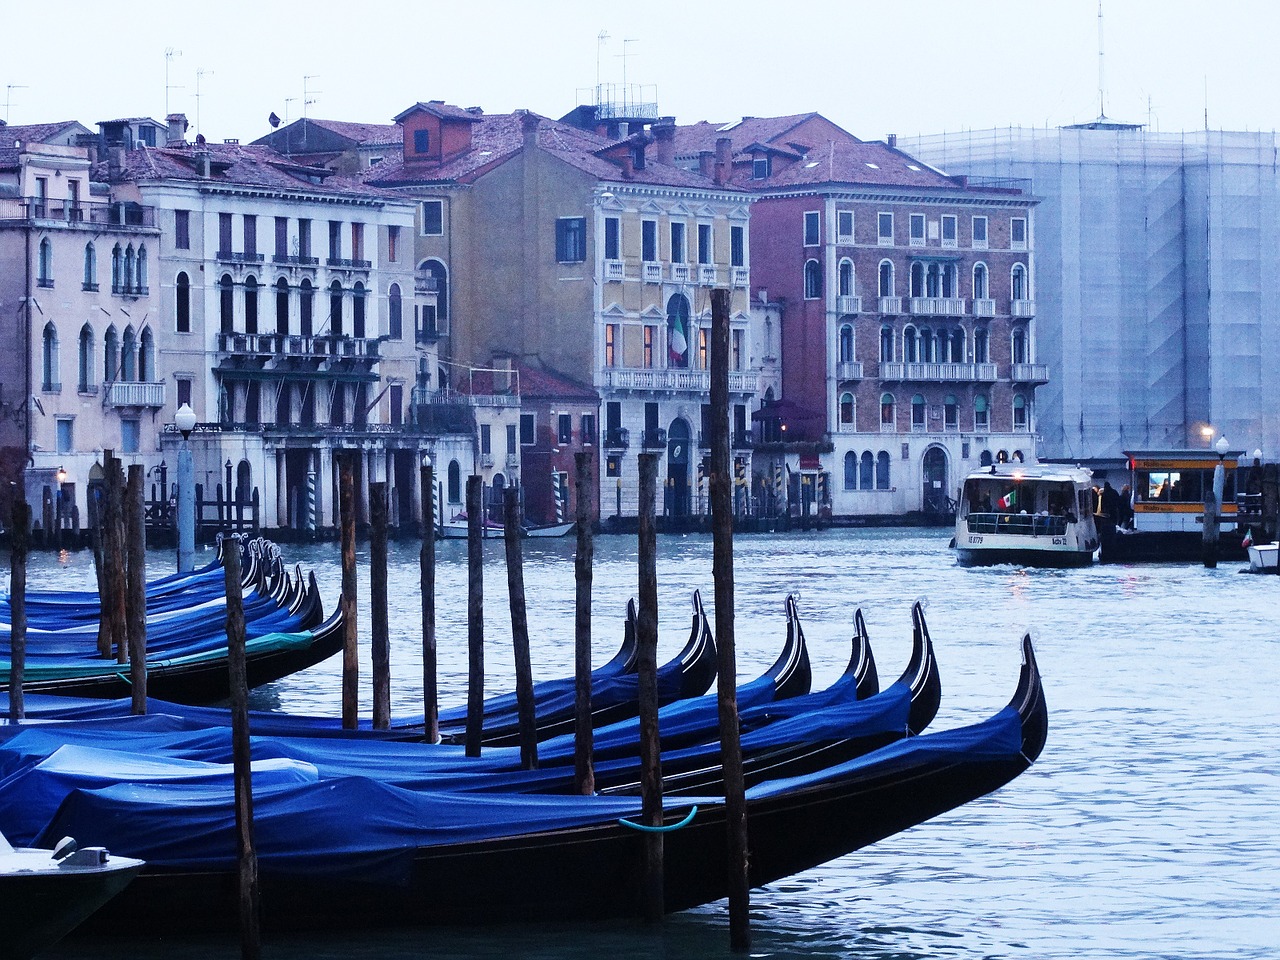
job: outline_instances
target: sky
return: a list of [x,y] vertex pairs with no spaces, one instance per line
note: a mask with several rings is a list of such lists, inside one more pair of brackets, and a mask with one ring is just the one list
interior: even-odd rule
[[[184,112],[209,140],[253,140],[269,131],[269,114],[290,120],[309,117],[384,123],[415,102],[435,99],[496,113],[525,108],[554,118],[591,99],[596,82],[641,85],[643,97],[682,123],[817,111],[863,139],[1010,126],[1053,126],[1090,120],[1100,113],[1098,0],[813,0],[799,7],[756,0],[652,0],[626,5],[573,0],[450,2],[224,0],[183,5],[143,0],[120,4],[62,0],[53,18],[48,5],[25,0],[0,0],[0,21],[7,39],[0,54],[0,115],[15,124],[76,119],[91,127],[102,119]],[[1167,132],[1204,128],[1239,130],[1280,129],[1280,59],[1273,48],[1280,29],[1280,5],[1270,0],[1103,0],[1105,113]]]

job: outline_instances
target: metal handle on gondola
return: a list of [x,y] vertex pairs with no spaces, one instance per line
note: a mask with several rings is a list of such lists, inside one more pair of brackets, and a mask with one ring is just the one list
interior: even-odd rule
[[636,823],[623,818],[618,819],[619,824],[641,832],[656,833],[665,833],[674,831],[684,827],[691,823],[698,811],[698,807],[694,805],[686,816],[679,822],[668,825],[653,826]]

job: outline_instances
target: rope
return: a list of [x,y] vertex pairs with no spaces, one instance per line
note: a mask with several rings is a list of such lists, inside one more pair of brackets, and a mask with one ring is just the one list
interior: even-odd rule
[[641,832],[652,833],[667,833],[683,828],[692,822],[699,809],[695,804],[686,816],[679,822],[667,825],[653,826],[635,823],[623,818],[619,818],[618,823],[624,826]]

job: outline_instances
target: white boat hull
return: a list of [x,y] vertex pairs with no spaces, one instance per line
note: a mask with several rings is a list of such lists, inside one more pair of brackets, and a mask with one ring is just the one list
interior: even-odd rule
[[1248,548],[1250,570],[1254,572],[1275,572],[1277,565],[1278,550],[1280,552],[1280,545],[1274,544],[1256,545],[1251,544]]

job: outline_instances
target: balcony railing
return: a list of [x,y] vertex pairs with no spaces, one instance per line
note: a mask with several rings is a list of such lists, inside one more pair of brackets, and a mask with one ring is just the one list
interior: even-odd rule
[[1013,363],[1011,373],[1011,380],[1016,383],[1043,384],[1049,382],[1049,369],[1047,364],[1033,363]]
[[0,198],[0,221],[22,221],[35,220],[99,226],[138,227],[155,227],[155,208],[126,202],[104,203],[76,202],[69,198],[55,199],[36,197]]
[[622,282],[625,278],[624,262],[621,260],[605,260],[603,264],[603,271],[604,279],[609,282]]
[[692,268],[690,265],[673,263],[670,268],[670,278],[672,282],[681,283],[685,283],[689,282],[691,278]]
[[218,332],[217,337],[217,348],[219,352],[242,355],[294,357],[308,359],[336,359],[349,358],[375,360],[379,358],[380,340],[330,335],[312,336],[288,335],[273,333],[232,333]]
[[1022,300],[1011,300],[1011,315],[1016,318],[1030,318],[1035,316],[1035,300],[1021,299]]
[[113,284],[111,290],[113,295],[141,297],[149,295],[149,287],[135,284]]
[[481,453],[479,456],[479,463],[482,468],[492,468],[494,460],[492,453]]
[[521,459],[519,453],[509,453],[506,457],[505,462],[507,469],[517,469],[520,465]]
[[131,382],[119,381],[105,385],[104,401],[106,405],[118,407],[138,407],[159,408],[164,406],[166,382]]
[[415,294],[434,294],[438,293],[439,285],[437,278],[433,277],[415,277],[414,288]]
[[448,389],[434,389],[423,387],[414,387],[411,393],[411,402],[415,405],[444,404],[444,405],[455,404],[477,407],[496,408],[515,408],[520,406],[520,397],[516,394],[470,394]]
[[424,345],[436,343],[440,339],[448,335],[447,325],[438,321],[436,323],[428,324],[421,327],[416,334],[416,342]]
[[862,306],[861,307],[862,299],[858,296],[837,296],[836,301],[836,309],[839,314],[856,314],[861,312]]
[[[603,385],[615,389],[707,393],[710,388],[710,371],[654,368],[606,368],[603,372]],[[758,374],[754,372],[729,372],[729,392],[734,393],[755,393],[758,388]]]
[[642,265],[643,281],[649,283],[660,283],[662,280],[662,267],[661,263],[655,262],[644,262]]
[[732,277],[731,282],[734,287],[745,287],[749,286],[749,268],[741,266],[736,266],[731,268]]
[[250,264],[263,263],[265,258],[264,254],[256,253],[237,252],[226,250],[219,250],[216,255],[218,261],[236,264]]
[[878,312],[882,314],[902,314],[902,301],[900,297],[886,297],[882,296],[878,298]]
[[731,443],[732,448],[737,450],[750,449],[753,444],[753,432],[749,429],[746,430],[736,431],[732,434]]
[[994,318],[996,314],[995,300],[982,298],[973,300],[973,316],[981,318]]
[[664,448],[667,443],[667,434],[665,428],[657,428],[643,430],[642,441],[642,447],[647,450],[660,449]]
[[856,361],[838,361],[836,367],[837,379],[846,381],[851,380],[861,380],[863,377],[863,363]]
[[945,316],[963,316],[965,312],[965,301],[960,298],[938,297],[913,297],[909,299],[908,308],[909,312],[914,315]]
[[330,257],[326,259],[326,265],[330,267],[351,269],[370,270],[372,265],[371,261],[362,259],[340,258]]
[[605,432],[604,444],[607,449],[614,450],[626,450],[629,446],[629,430],[625,428],[613,428]]
[[318,266],[320,258],[308,256],[273,254],[272,259],[273,264],[310,267]]
[[996,365],[992,363],[891,362],[881,362],[881,377],[886,380],[933,382],[992,382],[996,380]]
[[714,286],[717,281],[717,268],[713,265],[699,265],[698,270],[698,284],[702,286]]

